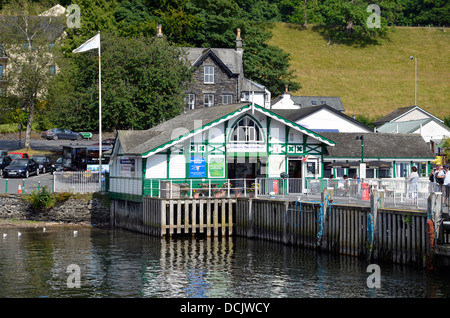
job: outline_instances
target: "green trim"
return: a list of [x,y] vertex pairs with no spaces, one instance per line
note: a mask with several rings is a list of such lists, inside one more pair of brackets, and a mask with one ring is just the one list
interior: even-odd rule
[[150,155],[154,153],[159,151],[157,150],[164,149],[177,142],[188,138],[204,130],[205,130],[214,125],[227,120],[232,117],[237,113],[242,112],[242,111],[250,108],[250,104],[248,104],[248,105],[238,109],[209,123],[188,133],[187,133],[169,141],[157,147],[146,152],[141,154],[141,156],[145,157]]
[[[298,130],[304,134],[311,136],[328,145],[333,146],[337,143],[324,137],[306,128],[288,120],[256,104],[252,105],[248,104],[240,108],[205,125],[190,132],[180,136],[161,145],[155,148],[141,154],[141,156],[146,157],[152,154],[161,150],[165,149],[175,143],[186,139],[197,133],[205,130],[216,124],[223,122],[228,120],[237,114],[253,107],[261,112],[267,116],[274,118],[289,126]],[[253,115],[247,114],[242,114],[245,115],[251,116]],[[255,120],[257,121],[260,127],[259,121]]]
[[[230,137],[236,126],[239,121],[246,117],[249,117],[258,125],[262,132],[263,132],[263,128],[261,124],[259,122],[253,115],[246,113],[241,116],[236,120],[234,122],[230,127],[230,136],[227,137]],[[268,142],[268,138],[266,141],[262,141],[261,143],[264,143]],[[230,140],[224,139],[227,141],[225,142],[233,142]],[[262,133],[260,134],[264,137],[263,138],[267,137]]]
[[113,192],[109,192],[109,198],[111,199],[127,201],[140,202],[142,202],[142,196],[140,195],[136,195],[121,193]]

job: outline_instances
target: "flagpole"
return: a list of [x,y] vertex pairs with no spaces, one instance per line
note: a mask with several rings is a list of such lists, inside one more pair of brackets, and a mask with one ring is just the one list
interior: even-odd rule
[[102,107],[101,100],[102,102],[101,93],[101,48],[100,31],[98,31],[99,38],[98,53],[99,75],[99,178],[100,192],[102,189]]

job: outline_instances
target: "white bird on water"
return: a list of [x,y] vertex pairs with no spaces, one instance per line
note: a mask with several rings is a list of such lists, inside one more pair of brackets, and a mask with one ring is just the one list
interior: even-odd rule
[[22,234],[19,230],[18,235],[19,239],[20,238]]
[[6,239],[7,235],[7,233],[3,233],[3,238]]
[[78,234],[78,231],[74,231],[73,233],[75,238]]
[[43,232],[46,232],[46,228],[44,226],[43,228]]

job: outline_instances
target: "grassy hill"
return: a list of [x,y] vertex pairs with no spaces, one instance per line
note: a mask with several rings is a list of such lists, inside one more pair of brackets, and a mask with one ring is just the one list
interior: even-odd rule
[[340,96],[348,115],[361,114],[371,118],[381,117],[400,107],[414,105],[414,61],[408,57],[417,56],[418,67],[417,90],[417,105],[441,119],[450,115],[450,29],[421,27],[417,28],[398,27],[389,31],[387,39],[381,41],[381,45],[371,45],[364,47],[354,47],[343,44],[331,43],[317,32],[313,31],[311,26],[305,30],[295,25],[275,22],[273,30],[273,37],[270,43],[279,47],[291,54],[291,66],[303,88],[292,95],[316,96]]

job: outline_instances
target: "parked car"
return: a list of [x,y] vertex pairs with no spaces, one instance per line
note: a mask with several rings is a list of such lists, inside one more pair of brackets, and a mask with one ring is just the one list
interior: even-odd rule
[[3,171],[3,177],[24,177],[28,178],[31,174],[34,174],[39,175],[39,164],[35,161],[32,159],[14,159]]
[[56,171],[63,171],[62,158],[62,157],[61,157],[56,160],[57,161],[51,164],[52,168],[51,172],[52,174]]
[[81,140],[83,139],[83,135],[77,132],[73,132],[73,131],[66,129],[54,128],[49,130],[42,132],[41,137],[49,140],[54,139],[52,140],[64,139],[77,140]]
[[8,155],[8,151],[4,150],[0,150],[0,156],[7,156]]
[[52,171],[52,161],[49,157],[45,156],[33,156],[32,159],[36,161],[39,165],[39,169],[41,173],[44,173]]
[[23,152],[11,152],[7,155],[13,159],[13,160],[16,159],[28,159],[30,158],[28,154]]
[[0,157],[0,177],[3,173],[4,168],[6,168],[12,161],[12,159],[8,156],[4,156]]

